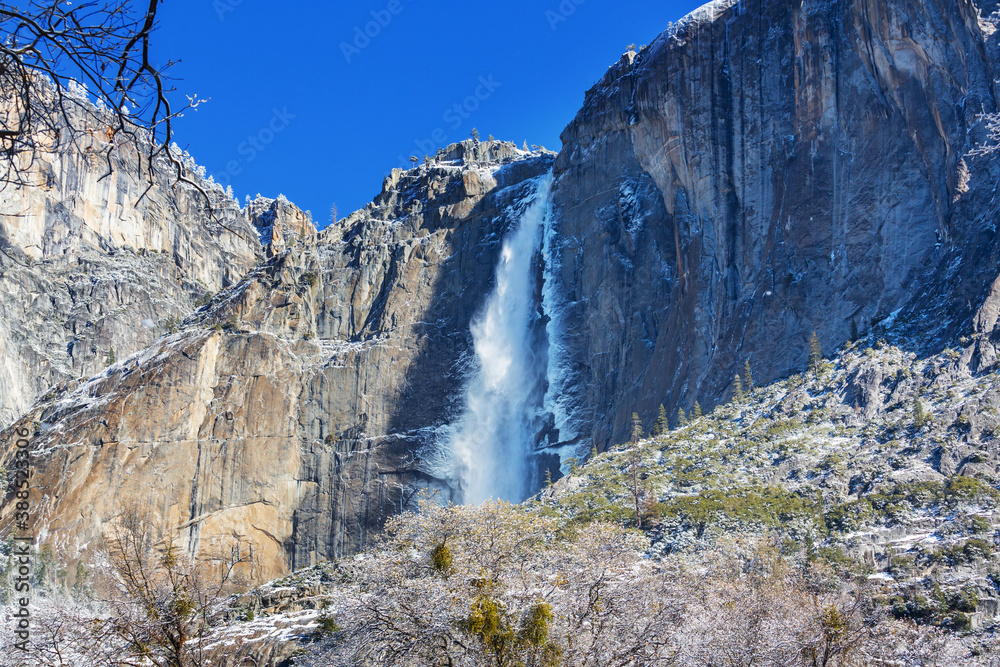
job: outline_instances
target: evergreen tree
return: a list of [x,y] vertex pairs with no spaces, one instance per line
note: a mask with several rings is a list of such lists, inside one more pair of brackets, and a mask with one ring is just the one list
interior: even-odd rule
[[116,356],[115,352],[112,347],[109,351],[105,360],[106,366],[110,366],[116,364]]
[[477,128],[473,128],[470,133],[471,138],[475,141],[473,142],[479,143],[480,141],[480,137]]
[[73,589],[79,592],[85,592],[88,588],[88,583],[89,573],[82,559],[77,562],[75,579]]
[[809,369],[814,372],[819,372],[823,360],[821,344],[816,332],[814,331],[810,339],[809,346]]
[[416,156],[411,156],[409,159],[411,163],[413,168],[416,168],[418,164],[419,160]]
[[925,411],[922,404],[919,400],[915,400],[913,406],[913,412],[912,410],[914,427],[919,430],[929,423],[930,419],[930,415]]
[[693,412],[693,419],[699,419],[703,416],[703,412],[699,402],[697,400],[694,405]]
[[643,431],[641,421],[637,413],[633,411],[632,420],[632,443],[635,444],[641,440],[643,436]]
[[747,391],[752,391],[754,387],[754,381],[753,377],[750,363],[749,358],[745,364],[744,371],[744,375],[745,387]]
[[744,398],[744,391],[741,377],[737,374],[734,379],[732,397],[734,402],[742,402]]
[[654,427],[654,435],[660,436],[663,435],[669,431],[668,415],[663,404],[661,403],[658,410],[658,415]]
[[546,468],[545,475],[545,482],[544,486],[547,488],[551,487],[553,483],[551,469]]
[[856,342],[860,339],[860,335],[858,327],[856,320],[852,319],[851,324],[851,331],[850,338],[852,342]]
[[685,426],[688,424],[688,420],[683,408],[678,407],[678,426]]

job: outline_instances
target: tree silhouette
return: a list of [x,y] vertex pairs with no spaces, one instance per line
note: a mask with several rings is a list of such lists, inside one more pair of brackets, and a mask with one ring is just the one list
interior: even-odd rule
[[809,344],[809,369],[814,372],[818,372],[821,366],[823,360],[821,344],[816,332],[814,331],[811,336]]
[[150,48],[160,0],[112,0],[72,3],[56,0],[28,0],[22,3],[0,3],[0,192],[8,187],[30,184],[30,175],[39,157],[85,141],[92,147],[91,137],[99,139],[108,177],[112,172],[116,152],[131,150],[140,157],[140,171],[150,176],[141,200],[153,185],[153,173],[159,167],[173,173],[174,180],[194,187],[211,202],[199,184],[189,178],[179,150],[172,145],[172,121],[185,110],[205,101],[189,96],[183,107],[174,106],[165,72],[174,62],[160,66],[151,61]]

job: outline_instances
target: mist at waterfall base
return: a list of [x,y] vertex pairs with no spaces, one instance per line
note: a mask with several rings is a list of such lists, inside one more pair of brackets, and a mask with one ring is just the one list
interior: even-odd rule
[[471,325],[474,359],[467,382],[463,412],[452,430],[450,449],[454,468],[453,477],[460,493],[460,502],[476,505],[490,498],[519,502],[531,494],[531,460],[537,435],[536,426],[547,369],[545,347],[535,334],[539,319],[537,270],[546,219],[550,213],[549,195],[552,182],[551,174],[538,179],[536,192],[514,229],[504,238],[493,291]]

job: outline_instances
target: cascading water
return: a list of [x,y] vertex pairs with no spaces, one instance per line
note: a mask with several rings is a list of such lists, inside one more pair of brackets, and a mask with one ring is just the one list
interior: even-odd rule
[[547,363],[544,341],[538,342],[537,264],[545,223],[550,211],[549,195],[553,178],[550,174],[539,179],[534,197],[521,216],[516,228],[504,240],[496,272],[496,284],[483,309],[473,321],[471,328],[474,345],[474,365],[467,382],[464,411],[452,430],[450,447],[454,468],[453,477],[464,503],[479,503],[492,497],[520,502],[530,493],[532,472],[530,462],[538,434],[537,420],[545,390]]

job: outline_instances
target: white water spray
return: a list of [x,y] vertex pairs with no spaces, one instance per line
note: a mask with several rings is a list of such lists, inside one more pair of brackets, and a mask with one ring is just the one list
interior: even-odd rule
[[450,445],[455,470],[453,474],[465,503],[478,503],[491,498],[519,501],[528,496],[530,483],[529,459],[534,447],[536,434],[533,425],[538,409],[538,390],[545,376],[545,352],[535,349],[533,326],[536,322],[536,264],[548,211],[552,174],[539,178],[537,191],[533,201],[524,212],[516,228],[504,241],[496,273],[496,284],[482,311],[473,321],[471,328],[474,343],[475,367],[468,381],[464,411],[454,429]]

